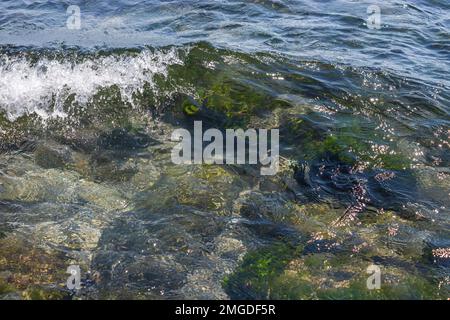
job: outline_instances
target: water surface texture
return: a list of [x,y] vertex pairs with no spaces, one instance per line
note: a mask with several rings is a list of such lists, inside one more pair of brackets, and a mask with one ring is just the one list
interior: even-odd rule
[[[203,1],[29,1],[5,0],[0,2],[0,299],[450,299],[450,4],[447,0],[383,1],[241,0]],[[178,128],[192,129],[193,121],[202,121],[205,128],[280,128],[280,171],[275,176],[262,176],[256,165],[176,165],[171,161],[172,131]],[[81,267],[81,290],[67,289],[68,266]],[[382,280],[380,290],[367,289],[367,267],[378,266]],[[73,4],[80,9],[80,29],[67,27],[67,8]],[[377,4],[381,12],[380,29],[369,28],[367,8]]]

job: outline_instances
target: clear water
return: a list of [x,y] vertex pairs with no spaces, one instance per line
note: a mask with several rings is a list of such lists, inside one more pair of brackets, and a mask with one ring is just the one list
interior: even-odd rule
[[[450,98],[448,77],[450,57],[450,6],[447,1],[384,1],[381,5],[381,29],[367,28],[367,8],[373,1],[229,1],[222,1],[56,1],[1,1],[0,10],[0,295],[4,298],[106,298],[161,299],[183,298],[366,299],[448,299],[449,293]],[[195,119],[222,130],[229,127],[280,128],[282,171],[274,177],[261,177],[253,166],[175,166],[170,160],[170,133],[176,128],[190,128]],[[68,265],[81,265],[82,289],[76,292],[65,289]],[[374,263],[382,269],[382,290],[367,290],[367,268]],[[81,7],[81,30],[71,30],[66,27],[68,5]],[[187,100],[208,107],[194,116],[182,112]]]

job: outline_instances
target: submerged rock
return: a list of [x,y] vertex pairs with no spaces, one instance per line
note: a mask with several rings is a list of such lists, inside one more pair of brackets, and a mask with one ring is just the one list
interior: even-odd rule
[[176,204],[197,209],[201,211],[212,211],[222,215],[230,215],[231,211],[232,201],[245,186],[245,182],[241,180],[238,176],[224,167],[219,165],[203,165],[199,166],[193,165],[176,166],[171,163],[162,169],[158,180],[153,183],[144,193],[138,195],[137,202],[137,206],[151,207],[165,209]]
[[129,293],[135,296],[164,297],[177,297],[181,289],[186,283],[186,279],[189,269],[201,265],[204,254],[208,251],[208,245],[219,226],[214,223],[214,219],[206,215],[173,208],[161,213],[141,210],[135,213],[130,213],[123,218],[115,221],[110,228],[103,232],[92,266],[102,276],[99,285],[101,290],[119,293],[124,283],[128,283]]
[[35,161],[38,165],[45,169],[56,168],[63,168],[68,164],[73,162],[72,152],[69,147],[57,144],[53,142],[41,142],[37,147],[34,153]]
[[109,149],[119,150],[123,149],[128,150],[140,149],[148,147],[149,145],[159,143],[150,137],[142,133],[135,133],[133,134],[122,128],[117,128],[109,132],[101,134],[97,142],[97,143],[100,148]]
[[287,250],[281,245],[277,247],[268,247],[254,252],[246,257],[243,262],[233,274],[225,279],[224,286],[232,299],[337,299],[447,299],[445,289],[439,287],[432,280],[428,279],[410,264],[402,266],[393,266],[392,263],[378,264],[382,273],[381,290],[370,290],[367,286],[368,273],[366,268],[376,263],[375,258],[371,261],[363,256],[349,255],[345,252],[334,253],[328,252],[314,253],[307,251],[301,254],[302,247],[292,248]]
[[26,171],[22,176],[13,178],[0,178],[5,192],[0,194],[0,199],[27,202],[52,201],[60,203],[76,203],[80,201],[85,201],[101,207],[107,210],[117,210],[122,209],[127,205],[127,201],[120,192],[111,187],[85,180],[81,178],[79,174],[73,172],[54,169],[42,170],[34,168]]
[[207,300],[227,300],[228,296],[223,289],[221,284],[221,280],[220,273],[218,274],[209,268],[207,269],[199,269],[195,270],[187,276],[186,280],[186,284],[180,291],[182,294],[184,299]]
[[128,181],[136,174],[138,170],[137,165],[133,163],[133,159],[127,159],[125,155],[118,156],[116,153],[112,153],[105,151],[107,152],[98,152],[92,155],[90,161],[90,165],[91,175],[95,181],[104,181],[121,182]]
[[420,203],[421,197],[417,187],[417,181],[413,173],[409,170],[395,171],[391,170],[373,169],[360,170],[356,164],[351,165],[340,161],[331,154],[327,154],[323,157],[309,163],[303,163],[296,168],[294,176],[298,183],[306,189],[297,196],[308,201],[326,201],[334,199],[339,203],[346,205],[348,209],[343,219],[353,219],[367,207],[372,206],[380,209],[391,210],[409,219],[419,219],[416,214],[415,204],[426,206],[426,202]]

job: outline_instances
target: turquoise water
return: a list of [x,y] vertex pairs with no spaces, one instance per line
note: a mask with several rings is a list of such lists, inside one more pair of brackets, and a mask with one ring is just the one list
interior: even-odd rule
[[[448,79],[450,55],[450,5],[445,1],[385,1],[380,5],[380,30],[367,27],[368,7],[373,1],[229,1],[72,1],[1,1],[0,12],[0,297],[6,299],[96,299],[100,298],[161,299],[447,299],[449,295],[450,96]],[[171,160],[171,133],[178,128],[191,129],[196,119],[213,128],[280,128],[281,171],[275,176],[263,177],[256,165],[175,165]],[[67,266],[81,266],[81,290],[66,289]],[[368,266],[380,266],[382,277],[381,290],[366,289]],[[80,29],[67,29],[67,6],[80,6]]]

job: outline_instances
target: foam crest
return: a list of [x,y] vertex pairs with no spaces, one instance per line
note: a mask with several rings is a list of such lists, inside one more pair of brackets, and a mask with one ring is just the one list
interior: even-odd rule
[[155,88],[153,79],[156,74],[167,76],[168,66],[182,63],[175,49],[173,48],[165,51],[157,51],[145,50],[134,56],[126,55],[113,55],[88,59],[77,62],[66,60],[61,61],[42,58],[34,63],[22,57],[10,57],[5,54],[0,57],[0,109],[5,112],[9,120],[14,120],[23,115],[27,114],[36,113],[44,119],[55,117],[65,117],[66,114],[63,109],[63,104],[69,96],[74,95],[75,101],[82,106],[89,102],[99,89],[115,85],[119,88],[123,100],[133,104],[133,94],[142,91],[146,83],[153,89]]

